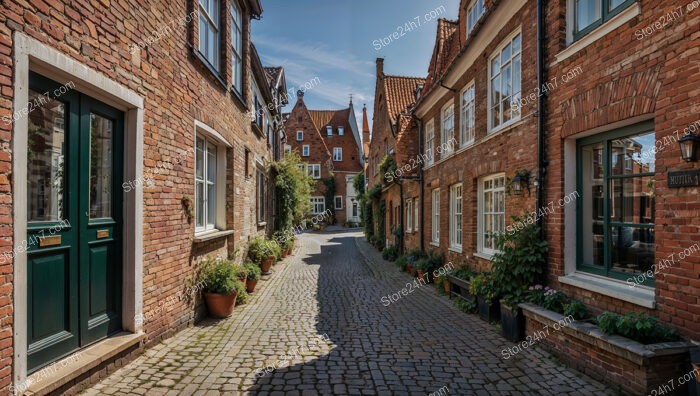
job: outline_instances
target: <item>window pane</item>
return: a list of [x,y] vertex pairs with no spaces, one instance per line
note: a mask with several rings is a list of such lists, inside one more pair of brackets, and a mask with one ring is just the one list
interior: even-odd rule
[[196,185],[196,227],[204,227],[204,182],[197,182]]
[[583,211],[581,215],[582,221],[582,242],[581,251],[583,255],[583,263],[605,268],[604,251],[604,182],[603,178],[604,172],[602,160],[604,147],[601,142],[581,147],[581,157],[582,203],[581,207]]
[[612,269],[627,273],[634,273],[645,272],[651,269],[654,262],[654,230],[647,228],[640,228],[628,226],[622,226],[618,227],[612,227],[610,232],[611,240]]
[[601,18],[601,0],[576,0],[576,16],[577,30],[579,31],[583,30],[597,21]]
[[207,149],[207,181],[210,183],[216,183],[217,167],[217,147],[209,143]]
[[520,52],[521,50],[521,34],[519,34],[513,39],[512,44],[512,51],[514,55]]
[[493,105],[497,105],[500,103],[501,99],[501,85],[500,76],[498,76],[492,80],[492,107]]
[[511,57],[511,43],[510,43],[506,45],[501,52],[501,59],[503,63],[505,63],[509,61]]
[[89,204],[90,218],[106,218],[111,216],[112,178],[113,156],[112,148],[113,136],[113,121],[91,113],[90,136],[90,167]]
[[654,204],[654,176],[647,176],[645,177],[639,177],[620,179],[614,179],[610,180],[610,188],[612,200],[610,207],[610,211],[611,221],[640,224],[653,224],[655,219]]
[[627,1],[628,0],[609,0],[609,11],[613,11],[613,10],[621,5]]
[[203,180],[204,176],[204,141],[198,138],[196,141],[195,163],[196,171],[196,178],[202,180]]
[[208,184],[207,187],[207,226],[213,226],[216,221],[216,184]]
[[613,140],[611,143],[611,173],[613,176],[618,175],[627,175],[645,173],[651,173],[655,171],[655,132],[651,131],[638,135]]
[[65,170],[64,156],[65,138],[65,105],[60,102],[47,98],[37,92],[29,91],[29,103],[45,103],[40,106],[29,106],[30,112],[28,116],[28,140],[27,167],[28,221],[57,221],[64,218],[64,204]]

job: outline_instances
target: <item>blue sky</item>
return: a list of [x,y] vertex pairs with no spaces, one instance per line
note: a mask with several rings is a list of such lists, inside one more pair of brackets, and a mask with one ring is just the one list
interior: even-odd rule
[[[305,101],[311,109],[337,109],[347,107],[352,93],[357,117],[360,124],[362,104],[367,104],[371,125],[375,83],[375,58],[385,57],[385,73],[394,75],[425,76],[435,37],[438,18],[457,19],[459,0],[294,0],[263,0],[263,18],[252,23],[252,37],[265,66],[284,66],[292,101],[285,110],[290,111],[296,99],[296,90],[308,82],[311,87],[305,94]],[[398,39],[386,39],[395,33],[401,35]]]

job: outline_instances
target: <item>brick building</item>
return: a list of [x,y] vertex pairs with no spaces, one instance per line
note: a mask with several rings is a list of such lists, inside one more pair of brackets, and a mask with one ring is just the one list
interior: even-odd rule
[[[250,21],[259,17],[263,9],[259,0],[207,0],[179,2],[154,1],[147,3],[127,0],[122,2],[56,1],[4,2],[0,14],[0,136],[3,156],[0,160],[0,249],[4,255],[0,275],[4,297],[0,307],[0,389],[22,391],[45,391],[59,387],[64,390],[106,368],[146,343],[152,344],[192,323],[200,312],[197,294],[186,288],[202,256],[243,253],[250,236],[266,233],[272,223],[266,163],[273,159],[278,137],[284,135],[279,120],[280,95],[285,98],[283,70],[278,70],[272,85],[250,41]],[[73,377],[41,368],[62,358]]]
[[[381,184],[381,196],[373,206],[373,211],[377,217],[385,210],[385,217],[383,234],[386,238],[385,244],[389,246],[397,244],[410,248],[420,247],[420,222],[419,220],[420,184],[418,177],[420,167],[417,161],[419,152],[417,124],[410,112],[416,101],[417,93],[425,82],[424,78],[389,75],[384,73],[384,59],[378,58],[376,62],[377,77],[375,91],[374,116],[369,151],[370,162],[367,176],[369,189]],[[392,172],[388,175],[380,169],[384,159],[396,161],[396,172]],[[380,230],[375,230],[376,234],[381,235]],[[399,236],[397,230],[402,230]]]
[[[297,102],[292,110],[285,118],[285,129],[289,135],[285,150],[296,152],[305,164],[308,173],[317,181],[312,198],[312,214],[319,215],[329,210],[333,213],[334,221],[339,224],[356,223],[360,222],[359,201],[353,185],[353,180],[356,175],[362,172],[364,163],[361,140],[352,102],[348,108],[339,110],[309,110],[304,101],[304,92],[299,90]],[[328,187],[336,189],[331,200],[326,199],[326,192]],[[334,181],[329,184],[330,177]]]

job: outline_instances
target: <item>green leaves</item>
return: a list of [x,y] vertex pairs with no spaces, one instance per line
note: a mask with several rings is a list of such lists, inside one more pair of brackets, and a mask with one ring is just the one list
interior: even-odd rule
[[604,312],[597,318],[598,326],[607,334],[616,334],[639,342],[643,344],[651,344],[655,343],[676,341],[681,338],[676,331],[660,324],[657,319],[642,312],[631,312],[621,316],[615,314],[610,312]]

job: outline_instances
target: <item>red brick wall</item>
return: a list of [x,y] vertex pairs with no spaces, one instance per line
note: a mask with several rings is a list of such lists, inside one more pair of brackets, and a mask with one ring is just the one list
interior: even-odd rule
[[[159,309],[159,301],[183,294],[183,280],[192,275],[194,262],[201,256],[209,254],[226,254],[243,245],[250,235],[265,229],[258,229],[254,217],[255,178],[246,179],[243,174],[244,146],[260,157],[270,157],[265,140],[252,134],[247,110],[192,56],[188,44],[195,37],[197,18],[188,26],[174,25],[172,33],[131,54],[131,45],[151,40],[162,24],[182,20],[194,9],[195,2],[153,1],[146,6],[140,1],[103,2],[82,0],[69,2],[33,0],[29,2],[4,1],[0,15],[0,117],[11,117],[13,102],[13,33],[18,30],[66,54],[77,61],[134,91],[144,98],[144,177],[155,179],[155,185],[144,187],[143,267],[143,290],[144,328],[150,342],[168,335],[176,328],[192,321],[194,308],[183,300],[157,315],[149,314]],[[221,133],[233,146],[228,152],[227,224],[237,232],[232,238],[205,245],[193,244],[194,225],[186,221],[180,202],[182,196],[194,197],[194,119],[202,121]],[[10,252],[12,248],[11,144],[12,125],[0,121],[0,252]],[[0,303],[0,389],[10,384],[12,365],[12,262],[0,265],[0,287],[3,296]],[[222,61],[223,79],[230,82],[230,38],[224,34]],[[247,71],[244,80],[244,95],[248,108],[251,104]],[[249,70],[249,51],[245,51],[244,69]],[[222,31],[229,31],[230,22],[227,17],[222,24]],[[244,37],[249,37],[250,25],[245,22]],[[229,0],[223,0],[221,10],[228,10]]]
[[[458,264],[466,262],[474,269],[485,270],[490,269],[490,261],[474,256],[477,249],[478,182],[480,178],[497,173],[505,173],[506,178],[513,178],[517,169],[526,169],[535,174],[537,167],[537,121],[535,117],[536,103],[527,103],[522,110],[521,122],[491,135],[487,134],[488,59],[499,47],[503,40],[518,28],[522,28],[522,92],[532,91],[536,86],[537,77],[536,60],[536,3],[530,0],[521,10],[495,37],[489,37],[490,43],[485,50],[452,87],[459,93],[443,93],[441,98],[422,118],[423,126],[434,118],[435,128],[435,149],[440,146],[441,122],[440,111],[451,100],[455,105],[455,136],[459,137],[460,125],[460,92],[473,80],[475,84],[475,143],[463,149],[457,147],[454,154],[442,160],[440,153],[435,154],[435,164],[424,169],[425,186],[424,241],[426,247],[446,254],[446,260]],[[449,188],[456,183],[463,183],[463,195],[462,254],[449,250]],[[510,224],[511,215],[520,215],[534,210],[536,191],[532,186],[530,196],[526,192],[522,197],[506,195],[506,225]],[[440,187],[440,246],[432,246],[432,190]]]
[[[563,157],[564,139],[574,134],[646,114],[651,115],[655,124],[657,143],[698,121],[699,109],[700,43],[697,26],[700,22],[700,11],[687,9],[688,1],[658,1],[642,0],[641,14],[567,59],[549,68],[548,81],[580,66],[584,72],[571,83],[561,84],[550,92],[548,100],[547,153],[550,160],[546,188],[548,200],[560,198],[564,191],[564,164],[575,159]],[[657,261],[700,242],[700,205],[696,188],[669,189],[667,185],[667,171],[699,169],[698,163],[683,163],[677,143],[673,143],[656,155],[656,217],[655,236]],[[694,339],[700,339],[700,309],[697,292],[700,288],[700,254],[693,254],[672,268],[661,270],[655,281],[657,309],[649,310],[594,293],[568,288],[569,293],[591,305],[593,309],[620,312],[647,310]],[[549,2],[547,13],[548,63],[554,62],[554,56],[566,47],[566,1]],[[547,234],[551,242],[550,277],[553,282],[564,273],[564,231],[571,223],[561,213],[547,218]],[[659,19],[681,6],[681,17],[672,17],[669,25],[647,35],[643,30],[665,20]]]

